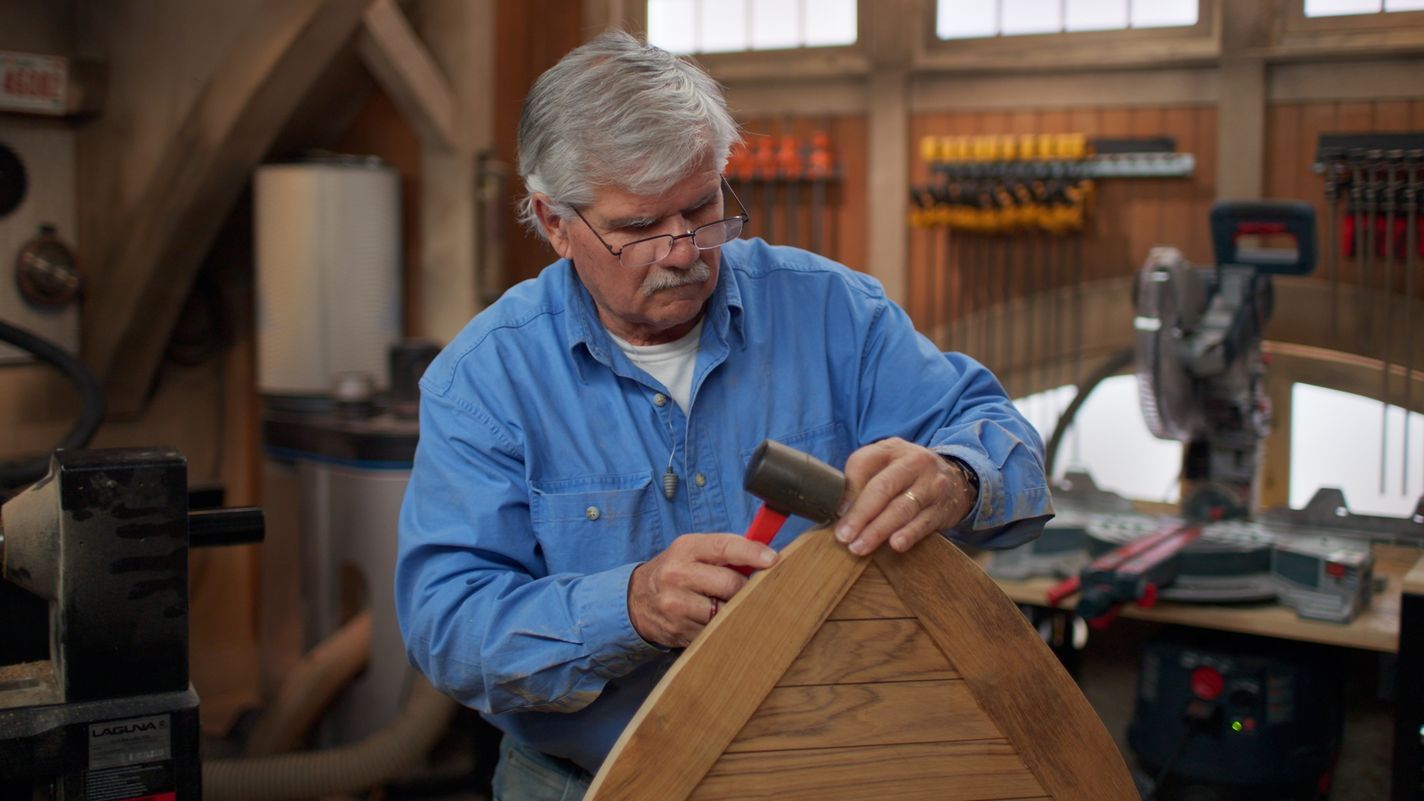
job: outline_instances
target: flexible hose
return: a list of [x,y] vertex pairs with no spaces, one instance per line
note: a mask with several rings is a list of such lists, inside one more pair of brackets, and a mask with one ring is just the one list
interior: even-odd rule
[[432,750],[446,730],[457,708],[457,704],[421,678],[415,683],[405,706],[390,725],[353,745],[321,751],[246,759],[209,761],[203,764],[203,794],[206,801],[280,801],[321,797],[337,794],[354,794],[407,774]]
[[[47,340],[25,329],[0,321],[0,340],[24,350],[59,369],[75,386],[81,395],[82,407],[78,420],[56,447],[62,449],[82,448],[92,439],[103,418],[105,403],[102,387],[90,369],[82,362]],[[34,459],[0,462],[0,488],[13,488],[32,483],[45,475],[49,466],[51,456],[47,453]]]
[[363,611],[313,649],[287,673],[272,704],[264,710],[245,745],[243,757],[260,757],[292,751],[302,744],[312,727],[331,702],[365,667],[369,660],[372,637],[372,619],[369,611]]
[[1135,356],[1135,349],[1129,346],[1110,355],[1076,387],[1075,396],[1059,418],[1046,448],[1045,461],[1045,470],[1050,479],[1055,473],[1056,457],[1062,439],[1080,408],[1094,389],[1105,379],[1114,375],[1124,368],[1133,363]]

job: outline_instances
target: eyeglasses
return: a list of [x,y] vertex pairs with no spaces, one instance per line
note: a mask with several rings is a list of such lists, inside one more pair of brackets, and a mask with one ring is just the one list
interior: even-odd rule
[[678,240],[690,238],[693,245],[700,251],[718,247],[739,237],[750,218],[745,208],[724,177],[722,182],[740,210],[739,214],[699,226],[679,235],[664,234],[637,240],[626,244],[616,250],[607,243],[576,207],[571,207],[610,254],[618,257],[623,266],[629,268],[640,268],[659,261],[667,257]]

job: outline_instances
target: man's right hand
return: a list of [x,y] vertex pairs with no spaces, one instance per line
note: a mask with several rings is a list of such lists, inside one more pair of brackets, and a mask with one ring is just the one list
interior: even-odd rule
[[669,548],[633,571],[628,590],[628,612],[635,630],[648,642],[672,648],[686,647],[710,621],[718,605],[728,600],[749,580],[733,568],[740,565],[762,570],[775,562],[776,552],[770,548],[735,534],[712,534],[689,534],[678,537]]

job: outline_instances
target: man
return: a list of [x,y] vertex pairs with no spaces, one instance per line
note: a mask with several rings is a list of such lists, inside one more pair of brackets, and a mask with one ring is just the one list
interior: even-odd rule
[[849,483],[835,535],[858,555],[883,546],[903,551],[934,531],[980,546],[1009,547],[1036,536],[1051,512],[1038,438],[987,371],[965,355],[938,353],[870,278],[807,252],[737,239],[747,218],[720,178],[737,131],[717,84],[692,65],[614,31],[574,51],[539,79],[526,102],[519,130],[520,170],[529,190],[523,214],[562,258],[476,317],[438,357],[422,379],[421,438],[401,517],[396,596],[409,657],[437,687],[482,713],[506,734],[495,784],[496,798],[577,798],[632,715],[673,660],[747,580],[734,566],[765,568],[806,523],[790,523],[769,549],[740,537],[757,505],[739,486],[748,455],[769,437],[844,467]]

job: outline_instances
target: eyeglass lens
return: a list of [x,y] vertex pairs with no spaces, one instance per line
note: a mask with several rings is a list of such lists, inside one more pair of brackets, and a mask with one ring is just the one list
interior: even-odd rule
[[[623,246],[619,259],[626,267],[640,267],[666,258],[671,251],[675,237],[668,235],[639,241]],[[732,217],[699,227],[692,232],[692,242],[700,251],[722,245],[740,236],[743,226],[743,220],[739,217]]]

